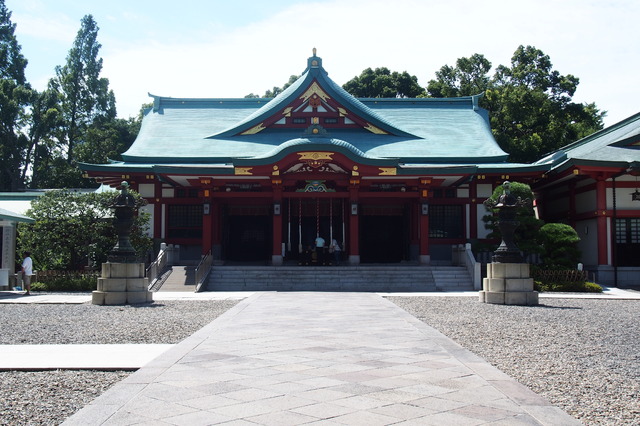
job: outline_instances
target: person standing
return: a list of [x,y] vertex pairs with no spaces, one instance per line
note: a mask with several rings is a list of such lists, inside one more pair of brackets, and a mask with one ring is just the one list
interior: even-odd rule
[[23,284],[26,291],[25,295],[30,295],[31,280],[33,273],[33,262],[29,252],[24,252],[24,258],[22,264],[22,270]]
[[332,239],[332,241],[330,247],[330,252],[332,252],[333,253],[335,265],[337,266],[340,264],[341,254],[341,248],[339,244],[336,239]]
[[324,265],[325,261],[325,240],[318,234],[316,239],[315,240],[316,252],[316,256],[317,264],[320,265]]

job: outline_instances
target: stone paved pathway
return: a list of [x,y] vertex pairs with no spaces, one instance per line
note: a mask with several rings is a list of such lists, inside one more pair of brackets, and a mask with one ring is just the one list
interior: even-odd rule
[[386,425],[390,424],[439,425],[567,425],[581,423],[451,340],[378,295],[369,293],[315,293],[256,293],[115,386],[68,420],[66,425],[105,424],[113,425],[146,424],[204,425],[217,423],[279,425],[309,424],[338,425]]

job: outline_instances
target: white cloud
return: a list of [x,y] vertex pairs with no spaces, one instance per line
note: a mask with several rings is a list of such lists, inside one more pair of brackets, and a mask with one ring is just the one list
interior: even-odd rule
[[55,13],[50,15],[13,14],[12,19],[13,23],[18,23],[16,30],[16,35],[20,38],[24,36],[33,37],[45,41],[49,43],[53,41],[66,43],[70,46],[74,39],[79,29],[79,23],[71,20],[68,16],[60,13]]
[[[129,8],[111,12],[100,24],[101,55],[104,59],[103,75],[109,78],[121,116],[136,115],[141,104],[148,101],[147,92],[165,96],[184,97],[241,97],[252,92],[262,94],[266,90],[285,83],[290,75],[302,72],[312,48],[316,47],[331,78],[341,85],[368,67],[386,67],[416,75],[424,87],[442,65],[455,63],[456,58],[483,53],[494,65],[507,64],[518,45],[534,45],[550,56],[555,69],[564,74],[575,74],[582,81],[574,99],[581,102],[594,102],[611,113],[607,125],[639,111],[635,100],[639,94],[635,72],[640,66],[640,59],[636,51],[640,43],[640,35],[634,31],[636,18],[640,15],[640,3],[632,0],[606,2],[575,0],[522,0],[518,1],[428,0],[329,0],[297,3],[249,24],[227,29],[223,16],[213,16],[197,27],[176,18],[175,25],[154,25],[153,17],[141,14],[139,9]],[[79,26],[78,22],[59,15],[24,15],[20,16],[19,27],[28,27],[33,36],[59,38],[68,50]],[[137,28],[140,35],[131,38],[126,28]],[[245,5],[238,4],[236,13],[241,16]]]

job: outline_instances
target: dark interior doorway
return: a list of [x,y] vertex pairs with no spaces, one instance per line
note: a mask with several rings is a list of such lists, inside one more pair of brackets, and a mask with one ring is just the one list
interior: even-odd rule
[[226,259],[232,261],[246,262],[251,261],[266,261],[271,259],[271,245],[272,241],[271,232],[271,216],[240,216],[229,216],[227,220],[228,227],[226,234],[227,244]]
[[408,247],[406,235],[407,234],[404,217],[400,215],[388,216],[369,216],[365,215],[360,217],[360,254],[362,263],[396,263],[406,259]]

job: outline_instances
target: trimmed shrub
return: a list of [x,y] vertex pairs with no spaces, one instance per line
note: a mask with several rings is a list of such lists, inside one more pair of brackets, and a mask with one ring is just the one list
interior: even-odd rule
[[538,280],[534,280],[534,290],[542,292],[576,292],[599,293],[603,291],[602,287],[595,283],[583,281],[584,282],[545,282]]
[[578,243],[580,239],[576,231],[570,225],[559,223],[548,223],[540,228],[538,235],[538,241],[543,248],[542,257],[542,264],[544,269],[572,269],[576,268],[581,254],[578,248]]

